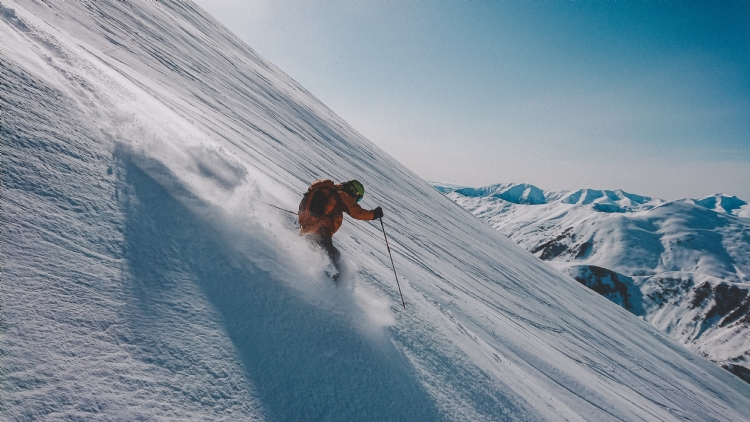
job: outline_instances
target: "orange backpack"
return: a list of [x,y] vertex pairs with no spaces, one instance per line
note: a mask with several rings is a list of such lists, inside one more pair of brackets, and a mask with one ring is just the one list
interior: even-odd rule
[[335,194],[334,183],[329,180],[318,180],[309,187],[307,192],[303,196],[299,208],[299,215],[306,214],[318,218],[326,215],[326,206],[330,200],[331,196]]

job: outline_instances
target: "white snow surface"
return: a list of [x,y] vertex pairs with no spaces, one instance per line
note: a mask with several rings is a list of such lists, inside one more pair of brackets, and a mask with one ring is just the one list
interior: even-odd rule
[[[191,2],[101,1],[82,2],[1,0],[2,88],[2,398],[3,420],[616,420],[748,420],[750,386],[692,352],[628,312],[553,269],[460,208],[356,132],[311,95]],[[407,304],[403,311],[379,224],[347,220],[335,240],[344,257],[344,271],[338,286],[324,276],[325,258],[298,237],[293,216],[263,203],[294,210],[305,187],[319,177],[341,181],[356,177],[366,185],[365,207],[383,206],[393,257]]]
[[[609,298],[720,365],[739,365],[750,368],[750,219],[743,217],[747,203],[733,196],[719,194],[701,199],[684,199],[669,201],[616,191],[606,191],[586,189],[575,191],[544,191],[531,185],[510,183],[474,188],[433,182],[437,190],[537,256],[577,279],[589,279]],[[617,280],[608,280],[613,275],[606,275],[604,282],[609,288],[597,285],[590,272],[592,267],[614,271]],[[508,193],[533,191],[538,201],[526,201],[523,196]]]

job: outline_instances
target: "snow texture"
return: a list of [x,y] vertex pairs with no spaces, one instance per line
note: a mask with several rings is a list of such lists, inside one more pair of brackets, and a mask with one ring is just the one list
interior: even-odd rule
[[[2,329],[0,333],[3,420],[643,420],[746,420],[750,406],[750,387],[607,300],[545,264],[457,206],[360,135],[304,89],[190,2],[160,1],[21,2],[1,0],[0,36],[2,40]],[[347,220],[335,240],[344,255],[339,285],[324,276],[326,258],[297,235],[294,216],[266,205],[294,209],[307,185],[319,177],[342,181],[356,177],[366,185],[365,207],[380,205],[407,305],[402,309],[379,224]]]

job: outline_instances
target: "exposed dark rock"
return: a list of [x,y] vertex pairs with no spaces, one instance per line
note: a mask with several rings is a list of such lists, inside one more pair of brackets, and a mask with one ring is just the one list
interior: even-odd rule
[[737,285],[724,282],[713,285],[708,282],[705,282],[697,287],[690,305],[694,309],[700,307],[706,306],[708,300],[712,298],[712,305],[704,315],[700,316],[700,320],[709,321],[717,318],[722,318],[718,325],[724,327],[736,322],[742,323],[750,323],[750,291]]
[[721,367],[735,375],[744,381],[750,384],[750,369],[740,365],[726,364]]
[[540,257],[543,260],[550,260],[560,255],[568,250],[568,246],[564,244],[555,242],[551,242],[543,245],[543,251]]
[[647,296],[653,301],[661,304],[682,302],[694,286],[693,278],[689,277],[687,278],[667,277],[657,277],[656,280],[660,288]]
[[724,316],[734,308],[738,307],[748,294],[748,290],[741,289],[735,285],[730,285],[726,283],[721,283],[716,286],[714,293],[716,303],[708,312],[707,317],[712,317],[716,315]]
[[577,281],[614,302],[621,305],[625,309],[638,315],[642,314],[642,306],[640,306],[640,300],[635,301],[631,292],[632,280],[628,277],[617,273],[608,269],[591,265],[577,267],[578,272],[572,276]]
[[569,227],[556,237],[545,242],[530,251],[534,254],[542,251],[540,258],[543,260],[549,260],[553,259],[567,251],[569,248],[569,242],[562,242],[565,240],[571,238],[571,232],[574,227]]
[[709,282],[705,282],[695,290],[695,294],[691,302],[691,307],[696,308],[703,305],[704,301],[712,294],[712,288]]
[[750,322],[750,300],[745,300],[744,303],[739,306],[722,320],[719,326],[723,327],[731,324],[738,321],[742,324]]
[[583,258],[589,251],[592,247],[593,246],[593,242],[592,241],[588,241],[578,246],[578,250],[576,254],[575,255],[575,259]]

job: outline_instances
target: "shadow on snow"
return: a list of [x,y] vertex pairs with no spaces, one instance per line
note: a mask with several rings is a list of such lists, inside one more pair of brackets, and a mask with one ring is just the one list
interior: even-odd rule
[[[424,390],[408,361],[389,340],[376,344],[358,331],[341,315],[318,308],[302,299],[286,285],[250,262],[238,264],[230,257],[237,254],[222,242],[218,232],[197,216],[127,157],[120,157],[125,173],[124,182],[132,197],[126,203],[125,245],[136,309],[141,313],[139,325],[159,314],[148,309],[168,294],[176,272],[188,273],[219,314],[226,333],[236,349],[249,381],[267,416],[272,420],[436,420],[442,419],[432,399]],[[133,327],[137,331],[149,328]]]

